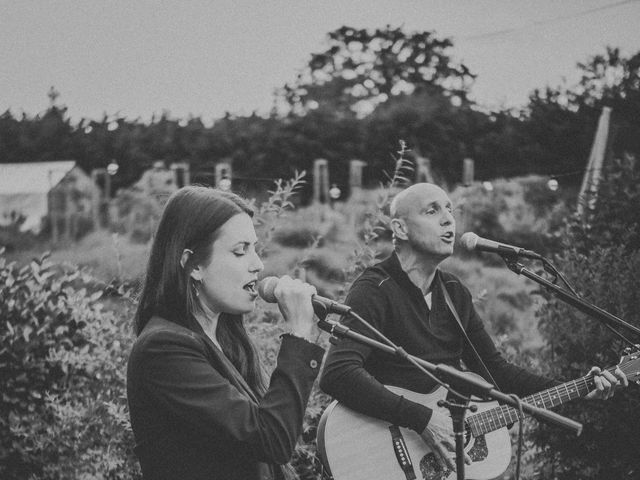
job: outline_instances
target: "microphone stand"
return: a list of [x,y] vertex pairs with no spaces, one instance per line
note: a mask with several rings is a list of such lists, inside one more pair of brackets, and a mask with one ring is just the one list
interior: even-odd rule
[[465,470],[464,452],[465,442],[465,425],[464,421],[465,413],[467,409],[473,412],[477,411],[477,405],[469,405],[469,397],[464,400],[439,400],[437,404],[440,407],[446,407],[450,412],[452,420],[453,430],[455,440],[456,458],[456,472],[458,480],[464,480],[465,476],[464,472]]
[[509,269],[528,278],[545,287],[563,301],[568,304],[589,315],[609,327],[616,326],[623,327],[639,335],[640,335],[640,329],[628,323],[608,312],[590,303],[567,291],[561,287],[549,281],[526,268],[521,264],[517,262],[518,257],[514,254],[500,254]]
[[[340,323],[326,319],[326,309],[324,313],[316,310],[319,320],[318,327],[331,334],[332,338],[347,338],[389,354],[395,355],[410,362],[441,380],[465,386],[471,393],[484,398],[488,397],[530,414],[540,420],[574,431],[579,436],[583,425],[549,410],[542,409],[526,403],[516,401],[513,397],[496,390],[492,384],[484,380],[470,376],[448,365],[442,364],[434,364],[409,354],[401,347],[395,345],[389,341],[390,345],[385,344],[359,333]],[[464,416],[469,398],[466,398],[465,403],[461,404],[447,401],[442,404],[451,410],[456,446],[456,470],[458,480],[464,480],[464,432]],[[383,338],[382,334],[371,326],[367,324],[376,334]],[[359,319],[355,313],[350,310],[349,314]]]

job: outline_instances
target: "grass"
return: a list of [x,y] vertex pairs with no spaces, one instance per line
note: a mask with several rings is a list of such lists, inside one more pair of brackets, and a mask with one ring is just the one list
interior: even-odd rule
[[37,244],[26,250],[14,250],[6,254],[8,261],[15,261],[19,264],[24,264],[35,258],[40,257],[43,252],[47,251],[51,252],[51,262],[62,264],[69,263],[84,268],[97,278],[107,283],[113,280],[122,281],[136,281],[140,279],[145,269],[149,248],[148,244],[141,244],[132,242],[125,236],[113,234],[105,230],[100,230],[89,234],[78,241],[69,244],[61,243],[55,244],[45,241]]

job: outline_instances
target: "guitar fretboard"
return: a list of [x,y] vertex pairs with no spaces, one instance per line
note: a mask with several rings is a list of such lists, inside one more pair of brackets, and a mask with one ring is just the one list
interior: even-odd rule
[[[530,404],[540,408],[549,409],[564,403],[584,396],[594,388],[594,381],[592,376],[588,375],[580,378],[537,393],[533,395],[523,398],[522,402]],[[466,421],[471,430],[472,436],[477,437],[519,421],[519,414],[517,409],[505,405],[481,412],[468,417]],[[612,367],[609,371],[614,372]]]

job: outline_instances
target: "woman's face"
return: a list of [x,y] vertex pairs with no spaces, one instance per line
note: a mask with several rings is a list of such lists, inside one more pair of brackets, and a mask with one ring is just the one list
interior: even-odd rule
[[210,309],[216,313],[244,314],[253,310],[255,301],[258,295],[256,288],[257,274],[265,267],[256,252],[257,239],[254,227],[250,216],[244,213],[239,213],[231,218],[220,227],[217,239],[213,242],[211,259],[208,264],[198,266],[192,273],[192,277],[196,280],[202,280],[199,289],[199,298]]

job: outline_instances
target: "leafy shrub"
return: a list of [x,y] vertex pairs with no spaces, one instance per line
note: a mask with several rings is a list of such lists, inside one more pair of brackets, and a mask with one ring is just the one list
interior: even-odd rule
[[[609,172],[601,187],[595,208],[588,210],[583,218],[574,218],[567,232],[564,252],[558,257],[562,272],[585,300],[600,307],[636,327],[640,327],[640,279],[637,274],[640,267],[640,170],[631,163],[626,164],[618,162]],[[640,478],[640,457],[638,451],[637,435],[640,430],[640,417],[636,414],[640,408],[637,386],[631,385],[628,389],[616,392],[614,398],[604,402],[575,402],[564,406],[562,413],[582,423],[585,427],[582,435],[576,438],[556,429],[544,426],[538,430],[537,443],[543,453],[544,464],[539,469],[544,478],[571,479],[575,478],[592,479],[609,478],[613,479]],[[558,377],[573,378],[583,375],[592,364],[607,367],[616,364],[626,343],[603,326],[599,321],[580,313],[556,299],[552,299],[540,312],[541,331],[551,344],[550,356]],[[629,338],[629,332],[617,327],[618,331]],[[588,452],[599,452],[595,456]]]
[[332,244],[344,241],[345,234],[349,236],[347,240],[353,241],[354,239],[350,232],[344,215],[324,205],[314,205],[309,207],[297,209],[294,215],[280,221],[273,233],[272,240],[282,246],[303,249],[313,245],[322,246],[328,243]]
[[18,249],[30,248],[32,246],[37,243],[37,239],[36,235],[29,231],[23,233],[20,229],[20,226],[24,223],[25,217],[23,216],[19,216],[15,218],[7,225],[0,226],[0,245],[7,249],[5,250],[12,251]]
[[124,190],[119,192],[115,200],[113,212],[117,218],[111,218],[111,228],[117,232],[122,234],[126,234],[131,240],[140,243],[148,243],[152,237],[161,215],[163,206],[163,202],[166,198],[160,200],[143,194],[144,193],[134,190]]
[[316,225],[312,226],[306,225],[300,225],[290,224],[280,228],[275,232],[273,237],[274,241],[281,245],[281,246],[301,249],[311,246],[318,237],[320,237],[320,232]]
[[451,194],[451,198],[453,203],[456,207],[457,230],[461,232],[466,231],[472,231],[480,236],[490,238],[503,238],[505,230],[500,221],[499,215],[507,208],[503,198],[496,190],[490,191],[485,190],[481,185],[473,185],[471,186],[454,190]]
[[566,226],[565,220],[568,212],[566,198],[570,191],[559,194],[548,189],[545,178],[530,176],[511,180],[499,180],[492,182],[493,190],[487,190],[482,184],[476,184],[466,187],[459,187],[451,193],[452,202],[457,206],[456,217],[458,225],[457,229],[460,233],[471,231],[480,236],[529,249],[534,250],[544,255],[559,249],[559,239],[558,230]]
[[547,182],[544,177],[528,176],[518,180],[523,190],[523,199],[527,204],[532,205],[536,218],[547,217],[557,204],[562,203],[568,199],[574,199],[577,195],[573,188],[565,186],[561,189],[553,191],[548,188]]
[[[269,251],[270,244],[273,243],[274,235],[279,226],[283,224],[288,210],[294,207],[292,198],[297,192],[301,190],[305,183],[306,171],[296,172],[294,177],[285,183],[280,178],[275,182],[276,186],[275,190],[269,191],[269,198],[260,204],[256,211],[254,218],[257,234],[260,239],[259,252],[262,256]],[[255,199],[251,202],[255,207]]]
[[0,327],[0,380],[4,386],[0,406],[0,476],[7,479],[38,478],[136,478],[139,471],[131,455],[132,438],[126,414],[124,367],[129,340],[113,312],[103,312],[98,301],[103,292],[96,290],[93,280],[77,269],[64,269],[50,262],[47,254],[21,268],[6,263],[4,256],[0,254],[0,316],[4,320]]

